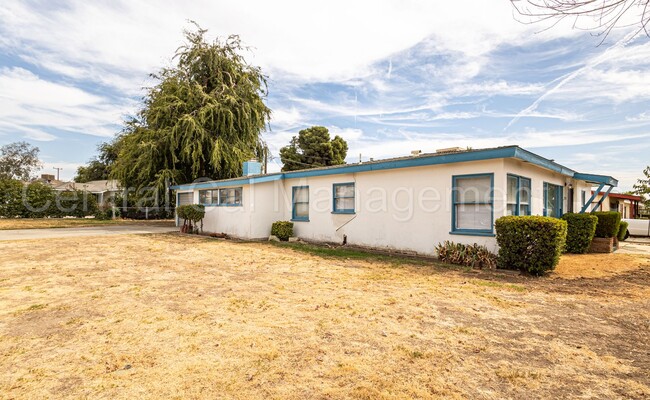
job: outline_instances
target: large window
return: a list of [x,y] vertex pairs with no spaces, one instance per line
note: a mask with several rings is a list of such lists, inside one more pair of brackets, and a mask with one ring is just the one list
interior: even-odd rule
[[199,193],[199,203],[205,205],[217,205],[218,203],[218,190],[200,190]]
[[514,175],[507,175],[507,215],[531,215],[531,207],[530,203],[531,197],[531,181],[530,179]]
[[343,183],[339,184],[333,184],[333,213],[349,213],[351,214],[355,212],[355,183]]
[[470,175],[454,176],[452,179],[452,201],[453,205],[452,214],[452,233],[463,234],[493,234],[493,174],[479,174],[477,175]]
[[238,206],[242,205],[242,188],[241,187],[237,188],[229,188],[219,189],[219,206]]
[[309,186],[294,186],[292,189],[292,220],[297,221],[309,221]]
[[242,206],[242,187],[237,188],[232,188],[209,190],[199,190],[199,203],[205,205],[234,206]]
[[558,218],[562,216],[563,212],[563,190],[562,186],[552,184],[544,182],[544,216],[554,217]]

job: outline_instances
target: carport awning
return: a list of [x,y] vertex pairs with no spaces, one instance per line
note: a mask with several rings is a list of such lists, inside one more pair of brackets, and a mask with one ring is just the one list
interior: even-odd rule
[[591,174],[577,173],[577,172],[573,175],[574,179],[583,180],[589,183],[608,185],[608,186],[615,187],[618,185],[618,181],[614,178],[610,176]]

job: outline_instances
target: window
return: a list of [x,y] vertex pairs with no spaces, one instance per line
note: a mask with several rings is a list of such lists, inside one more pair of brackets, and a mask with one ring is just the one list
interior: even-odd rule
[[493,174],[481,174],[477,175],[470,175],[456,176],[452,177],[452,233],[463,234],[493,234]]
[[219,200],[218,204],[221,206],[242,206],[242,188],[240,187],[238,188],[231,188],[219,189]]
[[581,205],[584,207],[586,204],[586,192],[587,191],[583,190],[581,192]]
[[216,190],[200,190],[199,193],[199,204],[208,205],[217,205],[218,203],[218,191]]
[[548,183],[544,182],[544,216],[559,218],[563,213],[562,204],[563,206],[563,189],[561,186]]
[[309,221],[309,186],[294,186],[292,189],[292,220],[297,221]]
[[507,175],[507,215],[531,215],[531,209],[530,202],[531,196],[531,181],[530,179],[514,175]]
[[233,188],[209,190],[199,190],[199,203],[205,205],[234,206],[242,206],[242,187],[237,188]]
[[343,183],[339,184],[333,184],[333,213],[349,213],[351,214],[355,212],[355,183]]

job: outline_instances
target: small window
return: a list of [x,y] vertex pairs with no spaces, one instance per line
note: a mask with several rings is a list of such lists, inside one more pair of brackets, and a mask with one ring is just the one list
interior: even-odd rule
[[299,221],[309,221],[309,186],[298,186],[292,188],[292,220]]
[[227,188],[218,190],[219,194],[219,200],[218,204],[221,206],[242,206],[242,188],[240,187],[238,188]]
[[583,190],[581,192],[581,205],[584,207],[586,204],[586,192],[587,191]]
[[199,204],[208,205],[214,205],[218,204],[218,191],[216,190],[200,190],[199,193]]
[[333,213],[355,213],[355,183],[343,183],[341,184],[333,184]]
[[544,182],[544,216],[546,216],[558,218],[562,216],[563,212],[563,189],[561,186],[548,183]]
[[493,174],[481,174],[477,175],[455,176],[452,179],[452,201],[453,205],[452,216],[452,233],[483,234],[493,234]]
[[531,209],[530,202],[531,196],[531,181],[530,179],[514,175],[507,175],[507,215],[531,215]]

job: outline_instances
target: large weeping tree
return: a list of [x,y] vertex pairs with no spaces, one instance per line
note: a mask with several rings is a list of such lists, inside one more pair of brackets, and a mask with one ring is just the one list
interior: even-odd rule
[[174,67],[162,69],[158,74],[152,75],[159,83],[149,89],[144,99],[143,107],[136,117],[126,122],[124,129],[115,142],[119,153],[111,168],[111,177],[119,179],[123,186],[138,189],[149,186],[162,190],[166,183],[186,183],[201,178],[221,179],[239,176],[242,171],[242,162],[252,158],[261,159],[266,156],[267,148],[261,136],[268,125],[270,111],[264,101],[267,95],[266,78],[258,67],[252,66],[246,62],[241,54],[244,49],[238,36],[231,36],[224,40],[206,41],[206,30],[197,27],[196,31],[185,31],[187,43],[177,50],[174,59],[177,63]]

